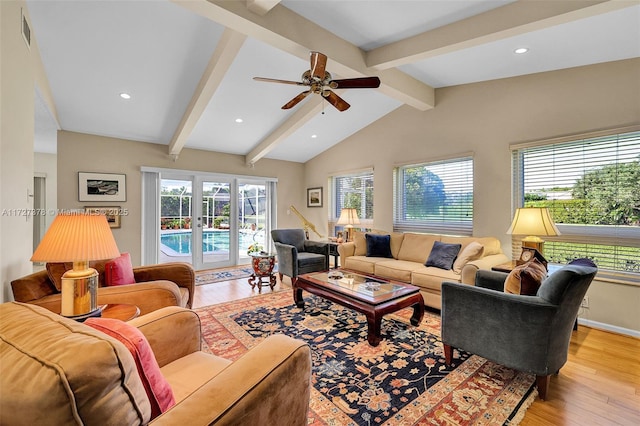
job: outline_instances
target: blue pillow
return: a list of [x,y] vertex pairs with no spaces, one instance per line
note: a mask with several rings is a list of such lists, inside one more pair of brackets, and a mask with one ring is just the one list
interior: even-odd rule
[[454,262],[461,248],[461,244],[451,244],[435,241],[430,254],[425,264],[427,267],[431,266],[446,270],[451,270]]
[[390,245],[390,235],[385,235],[365,234],[366,242],[366,257],[378,257],[391,258],[393,257],[391,252]]

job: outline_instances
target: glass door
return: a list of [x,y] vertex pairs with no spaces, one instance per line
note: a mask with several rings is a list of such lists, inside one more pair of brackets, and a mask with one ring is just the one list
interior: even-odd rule
[[267,189],[267,185],[263,183],[243,182],[239,182],[237,196],[238,194],[238,224],[239,231],[238,235],[239,257],[242,263],[249,263],[251,259],[248,254],[249,249],[255,249],[269,251],[267,244],[267,234],[269,231]]
[[232,255],[237,251],[237,244],[233,237],[236,221],[231,213],[236,201],[231,197],[233,181],[219,179],[197,178],[197,185],[200,195],[197,196],[194,220],[195,225],[194,232],[194,242],[203,250],[194,251],[194,268],[199,269],[207,269],[235,265],[237,256]]
[[165,178],[161,179],[160,208],[160,238],[159,263],[177,262],[185,262],[193,264],[192,251],[192,234],[191,230],[192,214],[193,185],[191,179],[187,177],[177,177],[173,179]]

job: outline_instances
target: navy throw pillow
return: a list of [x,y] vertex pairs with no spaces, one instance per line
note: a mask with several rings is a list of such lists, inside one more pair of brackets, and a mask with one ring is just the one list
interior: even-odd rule
[[392,258],[390,246],[390,235],[385,235],[365,234],[366,242],[366,257],[379,257]]
[[425,264],[427,267],[431,266],[446,270],[451,270],[454,262],[461,248],[461,244],[451,244],[435,241],[430,254]]

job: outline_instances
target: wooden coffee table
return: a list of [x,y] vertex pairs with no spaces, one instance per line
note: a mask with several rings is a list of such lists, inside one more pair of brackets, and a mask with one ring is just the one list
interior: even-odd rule
[[424,313],[424,300],[417,287],[407,284],[348,272],[342,270],[342,278],[332,279],[329,272],[302,274],[293,283],[293,296],[297,307],[304,308],[304,301],[301,294],[303,290],[362,313],[366,316],[368,325],[368,341],[371,346],[377,346],[381,340],[381,322],[384,315],[409,307],[413,307],[413,314],[410,320],[412,325],[417,326],[422,320]]

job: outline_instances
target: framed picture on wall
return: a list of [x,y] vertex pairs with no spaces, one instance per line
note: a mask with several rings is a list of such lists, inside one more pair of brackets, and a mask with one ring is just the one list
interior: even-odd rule
[[121,214],[122,210],[121,207],[117,206],[104,207],[100,206],[85,206],[85,212],[93,214],[104,214],[111,229],[112,228],[121,228]]
[[322,207],[323,194],[322,193],[322,187],[318,187],[314,188],[307,188],[307,207]]
[[126,174],[120,174],[100,173],[78,172],[78,200],[83,201],[126,202]]

